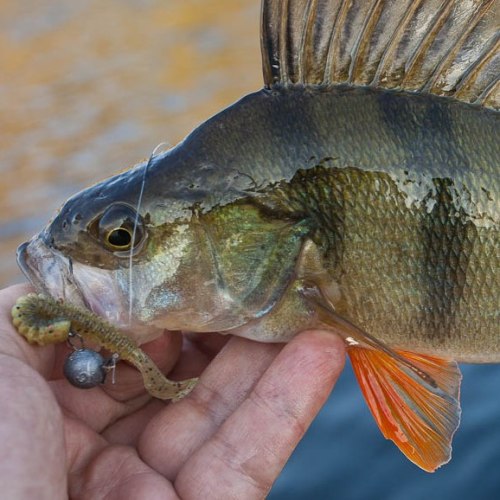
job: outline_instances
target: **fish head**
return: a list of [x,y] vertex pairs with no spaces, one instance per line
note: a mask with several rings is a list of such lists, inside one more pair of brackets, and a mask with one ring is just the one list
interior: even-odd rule
[[[70,198],[44,230],[18,249],[18,264],[37,289],[54,297],[88,308],[141,341],[152,338],[164,329],[196,331],[227,331],[240,326],[268,310],[277,300],[293,270],[292,259],[285,274],[271,269],[289,249],[282,248],[289,243],[298,249],[298,234],[287,224],[267,220],[258,208],[241,202],[228,202],[232,188],[242,193],[241,186],[235,186],[234,175],[223,171],[214,173],[213,169],[181,166],[182,175],[177,173],[174,154],[150,164],[146,163],[87,189]],[[205,178],[192,182],[196,172]],[[202,190],[201,185],[211,186]]]
[[137,204],[137,185],[145,165],[140,166],[86,189],[67,200],[57,214],[41,232],[18,248],[17,257],[19,266],[38,291],[91,310],[121,328],[133,328],[135,332],[153,332],[154,328],[146,328],[142,321],[133,315],[133,295],[129,295],[130,279],[134,280],[133,292],[141,285],[140,275],[128,272],[131,264],[133,269],[147,247],[149,230],[147,226],[148,214],[143,215],[133,206]]

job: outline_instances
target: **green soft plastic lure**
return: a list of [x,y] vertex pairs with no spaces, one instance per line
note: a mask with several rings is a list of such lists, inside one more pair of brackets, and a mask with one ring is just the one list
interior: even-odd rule
[[119,359],[126,361],[138,369],[143,378],[145,388],[152,396],[161,399],[179,400],[190,392],[197,382],[196,378],[180,381],[172,381],[165,377],[148,355],[143,352],[133,341],[110,324],[88,310],[76,307],[70,304],[65,304],[50,297],[39,294],[29,294],[19,298],[12,309],[13,324],[21,335],[31,344],[45,345],[67,341],[71,332],[83,340],[92,342],[118,355]]

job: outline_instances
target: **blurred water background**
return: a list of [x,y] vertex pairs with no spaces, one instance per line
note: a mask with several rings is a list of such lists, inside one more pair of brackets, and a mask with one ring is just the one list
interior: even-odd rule
[[[88,0],[76,2],[68,0],[0,0],[0,286],[24,281],[15,263],[15,247],[40,229],[65,199],[80,189],[121,170],[148,156],[159,142],[177,143],[196,125],[244,94],[260,88],[259,0]],[[331,398],[291,459],[270,495],[271,499],[405,500],[436,499],[500,499],[500,368],[495,366],[464,366],[462,425],[456,435],[453,461],[431,476],[406,461],[389,441],[382,439],[364,403],[349,367],[344,373]]]

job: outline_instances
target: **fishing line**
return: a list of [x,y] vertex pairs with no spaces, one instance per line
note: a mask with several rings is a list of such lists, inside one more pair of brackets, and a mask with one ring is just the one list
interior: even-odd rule
[[131,326],[132,318],[133,290],[133,246],[134,246],[139,219],[140,210],[144,192],[147,172],[153,160],[156,156],[159,150],[165,146],[170,147],[170,145],[166,142],[162,142],[156,146],[150,156],[144,169],[140,191],[137,203],[136,212],[132,235],[132,246],[129,253],[129,270],[128,289],[129,302],[128,319],[128,326]]

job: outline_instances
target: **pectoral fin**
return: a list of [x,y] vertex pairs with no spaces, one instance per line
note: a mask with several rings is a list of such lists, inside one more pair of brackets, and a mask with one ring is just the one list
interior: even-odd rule
[[460,420],[459,390],[461,374],[456,363],[438,358],[404,351],[395,351],[395,356],[377,349],[355,346],[349,348],[349,354],[353,368],[371,412],[384,436],[394,442],[409,460],[430,473],[451,459],[451,442]]

